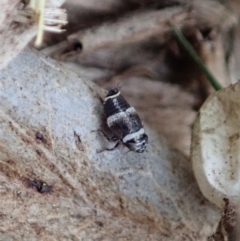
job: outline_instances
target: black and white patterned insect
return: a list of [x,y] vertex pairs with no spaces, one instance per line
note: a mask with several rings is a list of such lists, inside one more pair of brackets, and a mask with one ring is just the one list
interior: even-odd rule
[[122,95],[119,88],[114,88],[109,90],[107,94],[103,104],[105,113],[107,117],[107,125],[112,131],[115,137],[123,143],[127,147],[132,151],[140,153],[145,152],[148,141],[148,137],[145,132],[142,122],[135,109],[131,106],[129,104]]

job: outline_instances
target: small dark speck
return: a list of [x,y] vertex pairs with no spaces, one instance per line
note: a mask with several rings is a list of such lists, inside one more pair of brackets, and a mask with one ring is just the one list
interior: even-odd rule
[[44,143],[48,142],[47,141],[45,138],[42,133],[38,132],[36,132],[36,136],[35,134],[36,139],[42,141]]
[[41,151],[37,149],[36,152],[39,156],[42,156],[42,152]]
[[43,194],[44,193],[50,193],[52,190],[52,186],[47,184],[48,183],[42,182],[44,181],[34,180],[32,181],[31,179],[29,182],[29,187],[35,188],[38,192]]
[[42,140],[43,139],[43,135],[39,132],[36,132],[36,139]]
[[104,223],[100,221],[96,221],[95,223],[100,227],[103,227],[104,225]]

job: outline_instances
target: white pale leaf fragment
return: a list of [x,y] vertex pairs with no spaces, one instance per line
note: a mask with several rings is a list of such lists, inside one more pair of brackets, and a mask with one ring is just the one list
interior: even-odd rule
[[240,97],[240,82],[227,88],[217,92],[211,95],[202,107],[195,123],[193,131],[192,146],[192,151],[191,155],[194,171],[197,181],[204,196],[217,205],[221,207],[223,204],[223,198],[228,198],[232,202],[236,204],[240,199]]

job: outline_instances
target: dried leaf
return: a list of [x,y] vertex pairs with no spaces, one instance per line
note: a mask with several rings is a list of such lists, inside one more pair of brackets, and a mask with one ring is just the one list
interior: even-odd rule
[[202,107],[194,126],[192,144],[192,159],[194,172],[202,193],[212,202],[220,207],[224,204],[223,200],[225,197],[235,204],[239,203],[240,193],[239,156],[240,136],[239,132],[240,126],[240,116],[239,112],[240,106],[240,101],[239,97],[240,93],[240,84],[238,83],[223,90],[216,92],[210,96]]

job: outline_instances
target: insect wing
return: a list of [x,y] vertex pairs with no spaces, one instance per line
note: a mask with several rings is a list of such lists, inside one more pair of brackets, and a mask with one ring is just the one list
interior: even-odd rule
[[143,127],[141,121],[139,117],[136,113],[132,114],[133,113],[127,114],[126,112],[126,116],[123,118],[119,120],[116,120],[111,127],[112,132],[121,140],[128,134],[136,132]]

